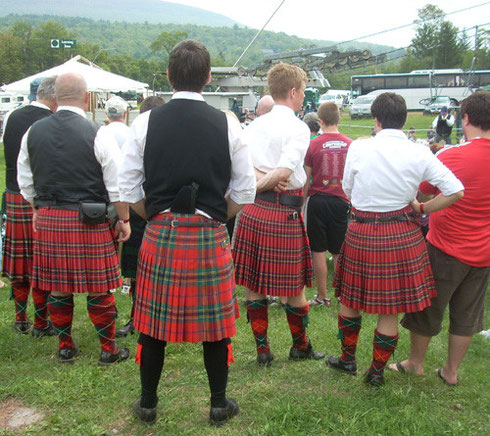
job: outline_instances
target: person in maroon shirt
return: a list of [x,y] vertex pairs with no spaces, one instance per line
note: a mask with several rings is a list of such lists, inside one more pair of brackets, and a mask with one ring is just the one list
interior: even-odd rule
[[330,300],[327,294],[327,279],[328,271],[326,261],[326,252],[331,251],[335,266],[346,232],[348,219],[349,201],[342,188],[342,179],[347,152],[352,140],[339,132],[338,127],[340,115],[337,105],[331,101],[321,105],[318,111],[318,116],[323,134],[311,140],[305,159],[305,168],[307,176],[307,180],[304,190],[305,198],[309,197],[307,212],[307,229],[312,255],[313,265],[317,288],[317,296],[308,304],[330,306]]

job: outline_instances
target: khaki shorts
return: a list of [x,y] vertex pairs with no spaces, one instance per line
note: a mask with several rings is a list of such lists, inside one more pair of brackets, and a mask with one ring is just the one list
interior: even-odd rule
[[484,305],[490,274],[490,267],[472,267],[443,252],[429,243],[427,243],[429,255],[434,275],[437,293],[437,297],[431,299],[431,306],[420,312],[405,314],[401,321],[402,326],[415,333],[425,336],[436,336],[441,330],[445,309],[449,304],[449,314],[450,318],[449,333],[460,336],[472,336],[484,329]]

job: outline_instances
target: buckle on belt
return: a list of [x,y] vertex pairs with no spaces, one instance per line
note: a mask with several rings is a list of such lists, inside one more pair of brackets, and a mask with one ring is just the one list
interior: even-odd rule
[[288,215],[288,220],[295,220],[299,218],[299,215],[297,211],[296,211],[292,212],[292,213]]
[[172,221],[171,219],[170,226],[173,228],[175,228],[179,226],[179,221],[177,219],[173,219]]

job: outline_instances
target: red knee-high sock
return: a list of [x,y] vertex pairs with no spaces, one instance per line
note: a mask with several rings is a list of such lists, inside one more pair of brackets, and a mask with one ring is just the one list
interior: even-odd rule
[[50,293],[46,291],[34,288],[32,290],[32,297],[34,304],[34,326],[43,329],[47,328],[48,304],[48,298]]
[[117,316],[116,303],[112,293],[106,293],[95,296],[87,295],[87,306],[90,318],[96,329],[100,342],[102,351],[105,351],[113,354],[118,352],[118,348],[115,343],[115,320]]
[[247,312],[255,339],[258,354],[269,353],[270,349],[267,336],[268,322],[268,310],[267,299],[261,300],[249,300],[246,302],[247,306]]
[[373,360],[371,365],[369,369],[370,374],[382,375],[386,364],[396,348],[398,340],[399,335],[393,336],[388,336],[380,334],[376,329],[375,332],[373,342]]
[[308,347],[309,342],[307,337],[306,330],[309,320],[309,305],[300,308],[291,306],[288,304],[285,305],[285,310],[293,341],[293,348],[304,350]]
[[15,305],[16,317],[16,321],[27,321],[27,306],[29,293],[30,289],[30,284],[23,282],[12,282],[12,296],[14,300]]
[[345,317],[339,314],[338,317],[338,325],[339,331],[337,337],[341,340],[342,354],[341,359],[344,361],[355,361],[356,348],[357,346],[361,325],[362,317],[358,317],[352,318]]
[[59,348],[61,349],[74,347],[74,343],[71,334],[71,329],[72,325],[74,304],[73,303],[73,295],[65,296],[54,296],[51,294],[48,299],[48,308],[50,315],[51,321],[56,331],[56,333],[59,339]]

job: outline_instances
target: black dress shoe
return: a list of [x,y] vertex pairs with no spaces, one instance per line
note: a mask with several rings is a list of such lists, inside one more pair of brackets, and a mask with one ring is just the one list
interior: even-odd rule
[[20,334],[28,334],[29,331],[31,327],[31,323],[28,321],[16,321],[14,324],[13,329],[14,327],[14,331]]
[[134,334],[135,329],[133,324],[133,320],[131,318],[128,323],[116,331],[115,336],[118,337],[125,337],[129,334]]
[[117,353],[110,353],[105,351],[101,352],[100,358],[98,362],[99,366],[108,366],[128,359],[130,355],[130,352],[128,348],[122,346]]
[[300,350],[293,347],[291,347],[289,355],[289,360],[302,360],[309,359],[320,360],[324,358],[326,354],[318,352],[313,349],[311,344],[308,344],[308,347],[304,350]]
[[326,365],[333,369],[349,374],[353,375],[357,375],[357,365],[356,361],[343,361],[340,357],[330,356],[326,361]]
[[66,348],[59,350],[59,360],[63,363],[73,363],[78,355],[81,353],[79,349],[75,344],[74,347],[68,348]]
[[219,427],[226,423],[232,417],[237,415],[239,411],[239,407],[237,401],[230,398],[225,399],[226,406],[221,408],[217,407],[211,407],[209,416],[211,425]]
[[383,375],[374,374],[367,372],[364,380],[366,384],[372,387],[378,388],[384,385],[385,381]]
[[133,404],[133,411],[137,418],[142,422],[146,424],[151,425],[155,424],[156,420],[156,413],[157,409],[156,405],[152,408],[145,408],[141,407],[141,396]]
[[271,366],[271,363],[274,358],[273,354],[271,352],[267,352],[265,353],[261,353],[257,355],[257,363],[260,365],[267,366],[267,367]]
[[50,321],[47,321],[48,325],[44,328],[40,328],[35,326],[33,326],[32,332],[32,336],[36,338],[38,338],[46,336],[52,336],[56,335],[56,332]]

